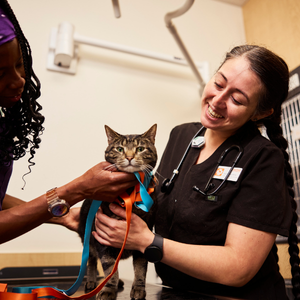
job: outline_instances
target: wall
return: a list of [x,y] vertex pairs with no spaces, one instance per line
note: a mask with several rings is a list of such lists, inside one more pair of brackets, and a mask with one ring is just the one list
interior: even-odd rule
[[[25,176],[26,185],[23,191],[22,175],[28,171],[28,165],[26,157],[15,163],[13,175],[7,193],[28,201],[53,187],[61,185],[81,174],[96,163],[104,159],[104,150],[107,144],[104,128],[104,123],[121,133],[142,133],[155,123],[159,124],[156,142],[159,157],[161,156],[171,128],[181,123],[199,120],[200,97],[197,82],[189,68],[129,55],[89,46],[80,45],[80,58],[76,75],[68,75],[46,70],[49,37],[51,28],[63,21],[71,22],[75,27],[76,32],[86,36],[160,53],[182,57],[179,49],[164,23],[164,14],[180,7],[185,2],[178,0],[134,0],[120,1],[122,15],[121,19],[115,19],[111,1],[54,0],[50,1],[30,0],[26,1],[12,0],[10,2],[31,45],[34,59],[34,69],[42,83],[42,94],[40,101],[46,118],[42,144],[35,157],[36,166],[33,167],[30,175]],[[194,61],[208,61],[210,66],[210,75],[214,72],[228,50],[233,46],[245,42],[242,12],[240,7],[209,0],[198,0],[184,16],[173,20]],[[79,253],[82,249],[80,241],[76,234],[60,227],[46,224],[0,247],[0,253]]]
[[[300,26],[299,22],[300,6],[300,2],[297,0],[248,0],[246,4],[243,7],[243,11],[245,30],[247,43],[263,45],[270,49],[285,59],[291,71],[300,65],[300,42],[299,38]],[[288,249],[287,250],[288,244],[279,244],[279,264],[282,275],[286,278],[291,278]]]
[[243,7],[243,11],[246,39],[248,43],[255,43],[267,46],[269,48],[284,58],[289,66],[291,71],[300,65],[300,41],[299,37],[300,27],[299,19],[300,11],[300,2],[297,0],[249,0]]

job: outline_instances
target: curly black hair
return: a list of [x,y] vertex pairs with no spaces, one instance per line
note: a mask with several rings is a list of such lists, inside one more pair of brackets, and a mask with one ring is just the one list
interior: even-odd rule
[[13,160],[17,160],[25,155],[27,151],[30,152],[29,165],[29,174],[31,171],[31,167],[35,164],[32,160],[35,154],[35,150],[39,147],[41,140],[39,137],[42,133],[44,129],[42,125],[44,121],[44,117],[39,112],[42,108],[40,104],[36,101],[40,96],[41,85],[39,80],[32,69],[32,59],[30,46],[21,29],[18,21],[9,3],[5,0],[0,0],[0,5],[3,10],[14,26],[17,39],[19,43],[22,55],[25,74],[25,86],[20,100],[11,108],[7,108],[1,107],[0,116],[0,126],[2,130],[0,140],[1,138],[0,149],[0,166],[9,163]]

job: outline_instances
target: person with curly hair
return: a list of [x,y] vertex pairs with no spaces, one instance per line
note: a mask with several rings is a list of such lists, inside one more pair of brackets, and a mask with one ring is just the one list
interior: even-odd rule
[[[87,198],[106,201],[114,201],[118,195],[136,184],[135,176],[126,173],[106,171],[106,168],[111,165],[104,161],[90,169],[81,176],[63,186],[49,190],[47,193],[31,201],[26,202],[5,193],[12,173],[13,162],[21,158],[29,151],[30,155],[28,162],[30,167],[34,165],[32,160],[41,142],[40,136],[44,129],[43,125],[44,117],[40,112],[43,107],[36,101],[40,96],[41,85],[32,68],[32,59],[30,46],[22,31],[12,8],[6,0],[0,0],[0,243],[3,243],[23,234],[45,222],[60,224],[72,230],[77,230],[79,223],[79,208],[68,209],[75,204]],[[65,214],[65,218],[59,218]]]
[[[132,215],[130,230],[125,248],[140,251],[155,264],[156,271],[163,284],[172,288],[163,293],[162,299],[189,299],[186,294],[188,290],[205,294],[239,299],[288,300],[284,280],[279,271],[277,249],[275,241],[277,234],[288,237],[294,299],[300,299],[300,278],[296,204],[293,187],[294,183],[287,150],[288,143],[282,134],[281,121],[281,106],[288,96],[289,80],[289,70],[283,59],[264,47],[253,45],[241,45],[233,48],[227,55],[220,67],[206,86],[202,95],[200,119],[201,123],[197,122],[179,125],[173,129],[157,171],[164,178],[168,178],[172,173],[176,175],[176,181],[159,184],[156,190],[158,205],[155,223],[155,235],[137,215]],[[110,204],[111,211],[120,217],[120,220],[109,218],[99,210],[96,216],[96,231],[92,234],[103,245],[118,247],[122,244],[125,231],[123,210],[115,204]],[[203,128],[199,135],[206,140],[203,146],[190,147],[178,173],[174,168],[178,165],[188,145],[200,128]],[[236,160],[232,176],[220,178],[221,172],[227,172]],[[260,128],[265,128],[267,138],[261,134]]]

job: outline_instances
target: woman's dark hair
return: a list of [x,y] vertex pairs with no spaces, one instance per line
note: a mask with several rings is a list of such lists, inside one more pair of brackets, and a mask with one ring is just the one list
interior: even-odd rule
[[[282,134],[281,121],[281,106],[288,96],[289,80],[289,72],[288,67],[284,60],[266,48],[254,45],[246,45],[233,48],[226,56],[223,64],[230,59],[238,57],[244,57],[249,61],[251,70],[259,77],[263,85],[261,94],[256,111],[257,114],[267,112],[273,109],[273,114],[266,118],[256,121],[257,127],[265,126],[268,137],[275,145],[281,149],[285,159],[285,177],[288,187],[291,202],[293,210],[293,216],[288,238],[291,269],[292,276],[293,292],[296,299],[300,299],[300,280],[299,253],[297,233],[297,224],[298,216],[296,212],[297,205],[295,200],[293,187],[294,183],[291,167],[289,163],[289,156],[286,151],[288,144]],[[278,262],[277,247],[275,243],[272,250]]]
[[39,112],[42,108],[36,100],[40,97],[40,83],[33,70],[32,69],[32,59],[30,46],[21,29],[14,13],[9,4],[6,0],[0,0],[0,5],[3,10],[14,26],[17,39],[19,43],[22,55],[25,74],[25,84],[21,99],[11,108],[1,108],[0,121],[0,126],[2,131],[1,135],[0,152],[0,166],[13,160],[17,160],[25,155],[28,148],[30,153],[29,164],[29,173],[34,163],[32,160],[35,153],[35,149],[39,148],[40,140],[39,135],[43,133],[44,128],[42,125],[44,121],[44,117]]

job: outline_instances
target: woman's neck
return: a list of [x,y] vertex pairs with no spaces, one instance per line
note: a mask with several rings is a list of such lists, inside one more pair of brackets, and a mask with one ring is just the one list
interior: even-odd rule
[[210,157],[216,150],[228,137],[228,136],[220,134],[219,132],[214,131],[210,129],[207,129],[204,135],[205,139],[205,143],[200,152],[196,164],[202,163],[204,161]]
[[230,135],[223,133],[222,133],[219,131],[215,131],[208,128],[205,133],[204,135],[207,145],[208,143],[211,147],[215,147],[218,148]]

